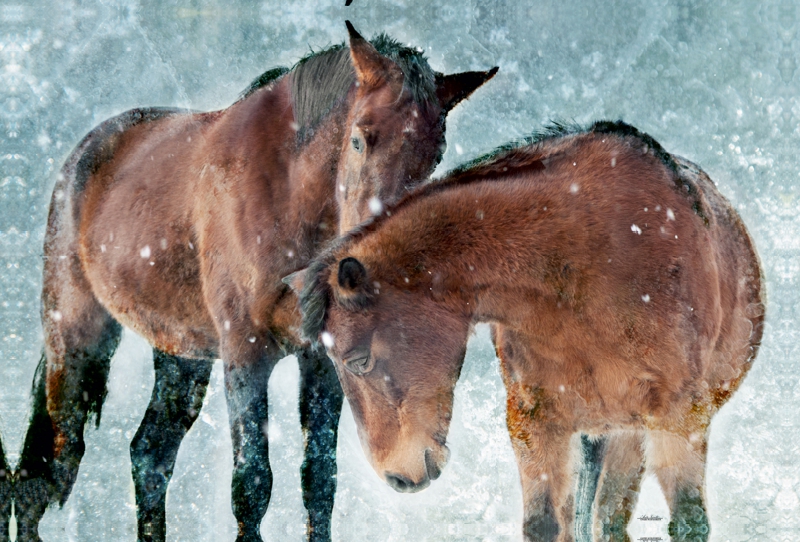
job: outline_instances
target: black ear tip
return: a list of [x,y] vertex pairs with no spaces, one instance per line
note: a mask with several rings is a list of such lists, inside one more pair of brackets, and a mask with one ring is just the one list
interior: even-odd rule
[[351,39],[359,39],[362,37],[361,36],[349,20],[345,20],[345,24]]
[[487,72],[487,80],[491,78],[499,71],[499,67],[497,66],[496,66],[492,68]]

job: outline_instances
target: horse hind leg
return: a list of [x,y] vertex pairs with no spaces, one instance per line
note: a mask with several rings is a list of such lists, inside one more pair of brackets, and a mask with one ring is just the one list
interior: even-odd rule
[[304,434],[304,460],[301,471],[304,505],[308,512],[307,536],[309,541],[331,541],[331,519],[336,488],[336,450],[339,420],[344,396],[332,363],[323,352],[306,349],[297,354],[300,370],[300,397],[299,406],[301,423]]
[[670,508],[671,519],[668,528],[668,532],[674,542],[707,542],[709,535],[710,527],[704,500],[704,481],[707,443],[707,424],[692,431],[652,430],[648,431],[647,461],[657,475],[659,482]]
[[645,471],[643,434],[637,431],[631,432],[615,433],[607,437],[607,445],[595,503],[594,528],[596,539],[606,542],[630,542],[627,528],[637,503],[641,481]]
[[101,408],[106,395],[106,386],[111,358],[119,342],[122,328],[95,299],[88,291],[73,288],[74,282],[61,289],[60,296],[45,292],[44,308],[53,307],[45,321],[46,351],[37,369],[34,384],[32,414],[24,442],[14,489],[15,509],[18,530],[17,541],[38,541],[38,524],[47,506],[54,503],[65,504],[76,479],[80,462],[85,450],[83,431],[89,416],[93,413],[99,426]]
[[137,507],[138,541],[163,542],[166,536],[165,501],[167,487],[171,478],[180,444],[198,416],[206,393],[213,364],[212,360],[195,360],[178,357],[153,349],[155,373],[155,383],[148,408],[130,447],[131,460]]
[[603,467],[603,460],[606,449],[606,437],[592,438],[587,435],[581,435],[581,457],[580,470],[578,474],[577,485],[575,495],[575,538],[576,542],[592,542],[592,511],[601,471]]

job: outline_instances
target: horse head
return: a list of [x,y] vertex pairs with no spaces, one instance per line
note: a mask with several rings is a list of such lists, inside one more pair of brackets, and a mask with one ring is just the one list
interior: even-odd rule
[[[402,47],[383,55],[373,44],[366,40],[347,22],[350,39],[350,55],[356,78],[355,93],[345,125],[337,176],[337,200],[340,216],[339,233],[347,232],[366,218],[379,213],[385,205],[393,203],[408,189],[428,177],[440,160],[445,150],[445,118],[448,112],[496,73],[497,67],[485,72],[468,72],[446,75],[432,71],[421,53]],[[373,43],[382,44],[385,37],[380,35]],[[390,57],[397,56],[398,63]]]
[[449,457],[449,451],[445,443],[452,414],[453,392],[463,363],[470,326],[470,319],[423,295],[409,295],[412,291],[392,285],[393,279],[381,276],[353,257],[347,257],[326,265],[318,262],[286,279],[300,296],[307,322],[314,319],[315,308],[322,313],[318,335],[333,362],[355,418],[362,447],[373,468],[392,487],[401,493],[422,490],[439,476]]

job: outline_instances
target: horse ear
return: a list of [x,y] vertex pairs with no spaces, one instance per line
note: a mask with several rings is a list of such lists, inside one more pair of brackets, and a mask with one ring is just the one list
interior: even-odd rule
[[437,97],[441,106],[445,111],[449,111],[460,102],[470,96],[473,92],[496,74],[499,68],[495,67],[487,71],[475,71],[446,75],[436,74]]
[[290,287],[297,296],[299,296],[303,290],[305,283],[307,268],[297,271],[292,273],[281,279],[282,282]]
[[395,81],[402,81],[403,75],[399,67],[392,61],[378,52],[375,47],[360,35],[349,21],[345,21],[350,37],[350,50],[352,62],[355,69],[357,79],[359,83],[367,88],[374,88],[383,83]]
[[341,288],[353,291],[361,289],[367,282],[367,272],[363,264],[356,259],[351,257],[343,258],[339,263],[337,280]]

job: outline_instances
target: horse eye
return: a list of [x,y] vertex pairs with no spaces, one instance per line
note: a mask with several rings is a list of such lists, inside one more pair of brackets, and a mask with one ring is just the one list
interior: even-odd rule
[[349,359],[344,362],[345,366],[349,371],[358,376],[362,376],[370,372],[374,365],[372,357],[368,354],[365,356]]
[[353,147],[358,153],[362,153],[364,149],[364,142],[358,137],[353,137],[352,136],[351,141]]

